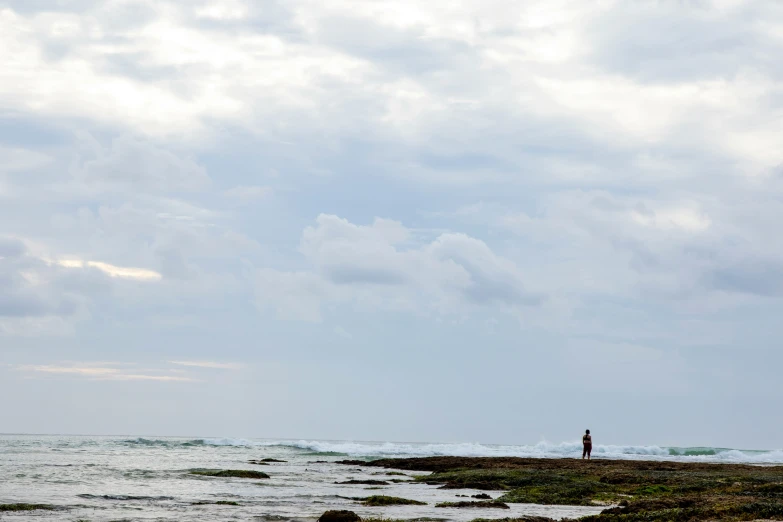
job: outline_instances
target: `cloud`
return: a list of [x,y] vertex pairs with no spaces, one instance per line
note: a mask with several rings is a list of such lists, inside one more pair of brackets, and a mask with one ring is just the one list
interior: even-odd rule
[[45,154],[32,150],[16,147],[12,148],[8,147],[4,147],[0,145],[0,173],[29,171],[35,169],[40,168],[50,163],[51,158]]
[[21,240],[10,238],[0,238],[0,318],[14,318],[60,316],[73,316],[80,306],[78,298],[61,288],[44,284],[46,280],[58,279],[58,273],[47,268],[46,264],[28,254],[27,248]]
[[22,241],[14,238],[6,238],[0,237],[0,258],[17,258],[23,255],[26,251],[26,247]]
[[446,264],[455,263],[469,274],[469,283],[460,289],[465,298],[476,304],[504,304],[510,306],[529,306],[540,305],[544,299],[543,295],[526,290],[523,275],[514,262],[497,255],[482,241],[463,234],[443,234],[426,249],[435,258]]
[[[169,151],[129,136],[123,136],[113,140],[109,148],[104,150],[97,142],[93,144],[94,155],[93,159],[83,159],[83,164],[71,167],[74,176],[82,182],[108,188],[123,189],[130,187],[144,191],[169,192],[193,191],[203,189],[209,186],[210,180],[205,169],[191,159],[180,157]],[[92,139],[87,135],[86,140]]]
[[483,241],[461,234],[444,233],[426,245],[413,242],[411,231],[398,222],[377,218],[370,226],[356,225],[336,216],[321,214],[316,221],[316,225],[305,229],[299,249],[313,265],[314,272],[286,272],[263,270],[257,274],[257,297],[264,305],[276,308],[279,316],[314,321],[321,320],[320,305],[322,301],[377,301],[375,305],[410,308],[451,308],[450,300],[470,306],[497,306],[511,310],[542,304],[545,295],[528,289],[524,276],[512,261],[497,255]]
[[275,309],[277,319],[290,320],[298,320],[310,322],[318,322],[322,321],[321,308],[321,301],[334,294],[330,284],[314,273],[306,272],[288,272],[267,268],[263,268],[256,271],[254,288],[256,305],[263,314],[270,308]]
[[358,226],[336,216],[321,215],[316,219],[317,227],[307,227],[303,232],[300,251],[313,261],[324,276],[333,283],[338,284],[364,283],[386,285],[404,284],[409,277],[410,264],[418,262],[414,257],[396,249],[396,245],[406,240],[409,232],[399,223],[381,219],[376,219],[372,226]]
[[726,262],[714,265],[704,272],[703,281],[707,286],[717,290],[732,293],[745,294],[766,297],[783,297],[783,258],[773,259],[763,259],[745,258],[732,262]]
[[[553,427],[569,416],[554,415],[591,373],[607,377],[595,391],[616,399],[633,387],[633,367],[651,367],[649,389],[666,394],[655,375],[681,395],[672,404],[715,399],[709,411],[723,411],[716,389],[777,401],[774,375],[742,361],[775,359],[776,320],[782,305],[783,149],[779,146],[783,99],[781,7],[775,0],[662,2],[529,0],[514,8],[501,1],[225,1],[7,0],[0,9],[0,344],[9,363],[58,360],[66,353],[70,360],[154,358],[164,337],[178,360],[137,371],[116,363],[51,363],[28,375],[124,379],[212,376],[243,385],[232,362],[271,356],[294,368],[322,356],[357,377],[388,361],[434,376],[446,350],[456,372],[472,372],[492,397],[525,397],[527,382],[481,378],[479,365],[541,368],[540,383],[568,381],[562,395],[548,392],[541,421]],[[415,438],[473,437],[472,429],[536,438],[519,423],[508,428],[488,423],[410,434]],[[325,412],[321,369],[300,387],[303,407]],[[712,387],[706,374],[722,366],[736,372],[736,387]],[[371,351],[343,340],[379,333]],[[299,418],[287,409],[278,424],[293,434]],[[494,338],[477,359],[474,352],[488,329]],[[517,422],[497,414],[511,403],[484,412],[496,422]],[[370,437],[389,437],[381,418]],[[32,399],[17,401],[22,420]],[[403,393],[391,405],[410,410]],[[638,428],[636,437],[655,437],[653,430]],[[347,416],[328,420],[343,430]],[[131,398],[105,397],[118,405]],[[205,397],[221,392],[204,386]],[[745,351],[767,352],[750,359]]]
[[195,379],[189,377],[176,375],[162,375],[142,373],[135,373],[131,370],[108,367],[84,366],[32,365],[22,366],[18,369],[25,372],[59,375],[68,375],[85,378],[92,380],[113,381],[149,381],[172,382],[193,382]]
[[94,268],[104,273],[113,278],[118,278],[142,281],[158,281],[163,277],[160,273],[150,270],[140,268],[126,267],[119,267],[107,263],[95,261],[85,261],[70,259],[65,259],[54,261],[45,260],[50,263],[53,263],[66,268],[80,269],[87,268]]

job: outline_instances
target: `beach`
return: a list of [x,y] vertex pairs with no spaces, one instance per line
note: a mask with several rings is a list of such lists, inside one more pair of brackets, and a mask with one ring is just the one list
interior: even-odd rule
[[701,450],[699,455],[675,455],[667,449],[595,446],[595,459],[587,463],[578,458],[564,458],[563,452],[572,452],[572,443],[525,446],[502,446],[471,444],[419,444],[188,438],[93,437],[0,435],[0,494],[0,518],[11,520],[216,520],[314,521],[327,510],[351,510],[364,519],[420,520],[433,519],[466,522],[479,518],[490,519],[537,517],[541,519],[633,520],[628,510],[636,510],[637,520],[682,520],[781,518],[777,513],[783,498],[783,468],[775,464],[778,453]]

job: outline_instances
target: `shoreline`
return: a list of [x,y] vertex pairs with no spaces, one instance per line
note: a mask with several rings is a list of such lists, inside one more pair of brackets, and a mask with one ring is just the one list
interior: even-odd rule
[[[491,502],[573,506],[608,505],[600,514],[577,519],[586,522],[686,521],[717,520],[747,521],[756,520],[783,520],[783,466],[761,466],[750,464],[704,463],[598,459],[593,460],[504,457],[443,457],[427,457],[337,461],[337,464],[430,473],[415,477],[418,482],[430,485],[438,485],[440,489],[472,489],[494,493]],[[462,502],[467,508],[471,502]]]
[[579,465],[593,465],[599,468],[612,468],[676,470],[702,470],[735,469],[753,470],[758,468],[777,469],[783,474],[783,464],[736,462],[693,462],[670,460],[615,459],[600,457],[595,457],[590,460],[583,460],[579,457],[565,458],[534,457],[436,456],[424,456],[422,457],[370,457],[366,459],[348,459],[336,461],[336,463],[346,465],[356,465],[413,471],[439,471],[461,467],[472,469],[512,468],[557,469],[569,469]]

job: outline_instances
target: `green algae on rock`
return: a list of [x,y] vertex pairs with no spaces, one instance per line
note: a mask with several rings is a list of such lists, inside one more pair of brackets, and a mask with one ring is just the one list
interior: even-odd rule
[[249,470],[191,470],[190,474],[194,475],[225,478],[230,477],[237,478],[260,479],[267,479],[271,477],[267,474],[262,472]]
[[[735,521],[768,520],[783,520],[783,466],[766,466],[648,461],[626,461],[599,459],[587,462],[576,459],[547,459],[432,457],[415,459],[385,459],[364,464],[369,466],[433,472],[427,476],[417,478],[421,483],[437,484],[444,488],[496,489],[505,493],[498,500],[505,502],[569,505],[615,504],[599,514],[581,518],[579,522],[690,522],[720,520]],[[547,519],[523,518],[512,520],[517,522]]]
[[24,511],[47,510],[55,510],[58,508],[52,505],[38,504],[17,503],[13,504],[0,504],[0,512],[17,512]]
[[435,507],[442,508],[452,507],[459,508],[487,508],[510,509],[508,505],[502,502],[494,501],[462,501],[458,502],[445,502],[437,504]]
[[378,495],[374,495],[360,500],[364,505],[371,506],[407,505],[426,505],[426,502],[423,502],[404,498]]
[[389,482],[381,480],[359,480],[354,479],[346,481],[338,482],[334,484],[343,485],[389,485]]
[[[533,516],[523,516],[521,517],[513,518],[491,519],[484,519],[482,518],[474,519],[470,522],[556,522],[552,519],[547,517]],[[563,519],[558,522],[572,522],[571,520],[567,519]]]
[[330,510],[325,512],[319,517],[318,522],[361,522],[361,519],[355,512],[347,510]]

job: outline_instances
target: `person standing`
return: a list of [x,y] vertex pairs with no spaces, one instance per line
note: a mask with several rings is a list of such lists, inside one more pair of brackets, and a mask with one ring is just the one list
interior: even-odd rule
[[582,460],[586,456],[589,461],[591,457],[592,445],[592,438],[590,434],[590,430],[587,429],[585,434],[582,439],[583,443],[583,453]]

